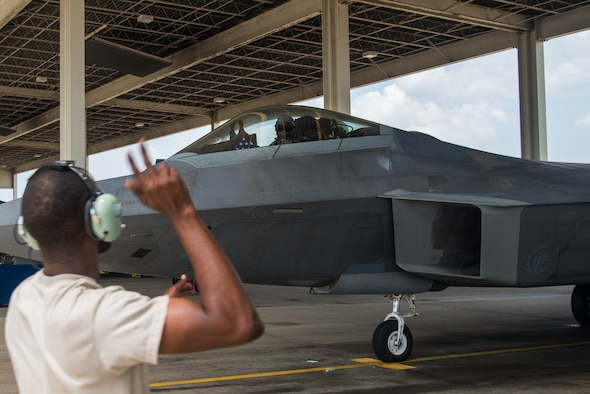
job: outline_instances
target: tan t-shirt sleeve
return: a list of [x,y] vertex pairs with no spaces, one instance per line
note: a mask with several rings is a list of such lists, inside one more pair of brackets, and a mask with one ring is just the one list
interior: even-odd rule
[[105,289],[101,300],[97,304],[93,322],[94,339],[99,357],[106,370],[116,374],[121,373],[131,366],[141,363],[157,364],[159,347],[165,321],[169,300],[169,296],[161,296],[152,298],[133,292],[127,291],[120,287],[110,287]]

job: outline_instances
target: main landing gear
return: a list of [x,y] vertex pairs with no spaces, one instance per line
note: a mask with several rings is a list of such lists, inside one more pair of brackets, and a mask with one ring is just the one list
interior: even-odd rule
[[[387,362],[399,362],[404,361],[410,356],[413,346],[413,340],[412,335],[409,329],[405,324],[405,317],[417,316],[414,294],[392,294],[384,296],[392,301],[392,312],[387,315],[382,323],[374,331],[372,343],[375,355],[382,361]],[[402,301],[406,301],[409,307],[410,311],[406,313],[400,313],[400,305]]]
[[586,326],[590,325],[590,284],[577,284],[574,288],[571,298],[571,306],[572,312],[575,318],[582,326]]

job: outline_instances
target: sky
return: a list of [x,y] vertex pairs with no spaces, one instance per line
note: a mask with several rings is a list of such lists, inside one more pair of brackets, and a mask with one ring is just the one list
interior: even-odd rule
[[[442,140],[498,154],[520,157],[520,131],[518,87],[517,50],[513,49],[489,55],[351,90],[351,115],[411,131],[420,131],[434,136]],[[590,30],[549,40],[544,43],[548,160],[553,161],[590,163],[590,72]],[[128,146],[89,156],[88,169],[96,180],[131,174],[125,157],[128,150],[136,151],[136,147]],[[152,158],[167,158],[209,131],[208,126],[150,140],[147,144]],[[31,172],[18,175],[18,197],[22,195],[27,179]],[[0,200],[8,201],[13,198],[13,189],[0,189]],[[307,100],[301,104],[323,107],[323,99]]]

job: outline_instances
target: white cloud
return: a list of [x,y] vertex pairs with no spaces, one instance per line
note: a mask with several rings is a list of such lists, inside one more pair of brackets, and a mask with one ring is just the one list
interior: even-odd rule
[[[481,149],[487,148],[490,141],[500,138],[508,127],[514,133],[518,133],[518,112],[516,66],[509,66],[510,60],[515,60],[513,53],[507,52],[478,59],[401,78],[374,86],[372,91],[363,93],[366,89],[360,90],[360,94],[354,96],[351,107],[354,115],[403,129],[424,132],[446,141]],[[508,148],[498,153],[514,154],[514,149]]]
[[575,34],[561,37],[557,39],[547,41],[544,46],[545,63],[546,90],[548,95],[555,99],[572,98],[576,98],[587,95],[587,88],[590,84],[590,75],[588,71],[590,68],[590,31],[584,31]]
[[544,46],[546,87],[548,147],[549,159],[557,161],[578,162],[590,163],[590,155],[586,148],[590,143],[590,133],[586,132],[590,124],[590,114],[588,104],[590,97],[590,74],[586,71],[590,70],[590,30],[547,41]]
[[585,117],[576,121],[576,125],[582,127],[589,127],[590,129],[590,112],[588,113],[587,113]]

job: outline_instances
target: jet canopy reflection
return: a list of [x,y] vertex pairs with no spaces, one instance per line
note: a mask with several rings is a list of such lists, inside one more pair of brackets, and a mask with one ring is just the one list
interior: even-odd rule
[[379,124],[343,114],[316,108],[296,106],[274,106],[246,112],[232,119],[187,147],[177,153],[195,153],[200,154],[254,148],[265,146],[326,140],[379,134]]

